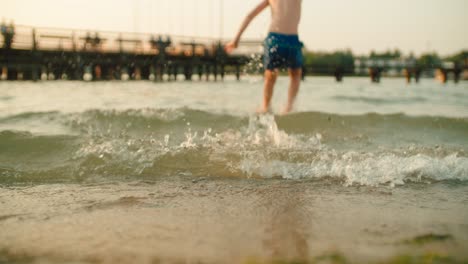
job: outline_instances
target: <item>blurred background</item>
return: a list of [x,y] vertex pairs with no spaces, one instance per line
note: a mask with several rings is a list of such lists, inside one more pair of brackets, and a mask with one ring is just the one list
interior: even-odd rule
[[[42,1],[18,0],[14,1],[0,0],[0,16],[2,20],[2,36],[3,48],[80,51],[87,50],[101,53],[112,52],[142,53],[155,55],[166,52],[173,55],[181,54],[205,57],[214,71],[221,74],[239,71],[251,61],[248,71],[261,72],[262,41],[267,32],[270,12],[265,12],[249,27],[244,36],[244,43],[236,54],[238,58],[228,61],[221,45],[234,36],[243,18],[257,4],[258,0],[239,1],[229,0],[160,0],[156,1],[144,0],[93,1],[89,0],[46,0]],[[448,79],[466,79],[468,31],[464,25],[466,21],[465,15],[468,5],[464,0],[443,1],[439,0],[417,0],[409,2],[401,0],[383,1],[359,0],[353,1],[331,0],[327,1],[304,1],[300,34],[305,46],[306,64],[305,71],[307,75],[335,75],[339,81],[342,75],[377,75],[374,81],[379,79],[380,75],[410,77],[418,79],[420,75],[439,78],[443,83]],[[160,58],[161,65],[166,65],[169,59],[179,65],[176,70],[191,78],[190,71],[207,73],[206,66],[198,66],[199,62],[193,62],[191,69],[182,69],[185,61],[178,58]],[[52,66],[49,58],[44,59],[45,54],[39,54],[40,62],[23,61],[27,64],[39,64],[36,75],[49,74],[54,68],[71,66]],[[80,71],[92,73],[94,79],[100,79],[94,68],[97,65],[106,68],[104,75],[109,75],[106,64],[96,59],[85,59]],[[17,74],[18,68],[30,68],[26,65],[11,67],[12,60],[22,61],[21,54],[9,55],[14,58],[7,59],[4,51],[1,64]],[[143,79],[158,71],[142,65],[139,70],[145,72]],[[127,69],[125,74],[135,77],[135,69]],[[3,69],[3,79],[8,79],[8,69]],[[84,78],[81,73],[73,74],[77,78]],[[64,73],[57,72],[55,78],[60,78]],[[116,65],[117,78],[122,78]],[[156,42],[161,37],[165,44]],[[70,61],[69,54],[62,54]]]

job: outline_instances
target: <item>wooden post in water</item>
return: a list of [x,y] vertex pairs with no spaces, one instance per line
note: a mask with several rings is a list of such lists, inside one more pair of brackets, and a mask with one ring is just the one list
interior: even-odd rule
[[405,68],[404,70],[404,74],[407,84],[410,84],[412,79],[412,70],[409,68]]
[[221,77],[222,81],[224,81],[225,75],[225,66],[223,63],[221,66]]
[[53,71],[54,80],[58,80],[61,79],[64,72],[63,70],[64,70],[63,68],[58,65],[54,65],[53,68],[52,73]]
[[177,76],[179,71],[178,67],[180,67],[176,64],[174,64],[173,67],[172,71],[173,69],[172,75],[173,73],[173,80],[176,81],[177,81]]
[[7,80],[11,81],[16,80],[17,77],[17,73],[16,69],[10,66],[8,67],[7,65],[7,75],[6,73],[7,77]]
[[203,76],[203,64],[199,64],[197,68],[198,71],[199,81],[201,81]]
[[462,71],[461,66],[460,68],[459,64],[455,64],[454,71],[453,70],[454,74],[454,81],[455,83],[459,83]]
[[336,66],[334,74],[335,78],[337,82],[342,82],[343,80],[343,68],[340,66]]
[[157,82],[162,82],[163,80],[163,75],[164,73],[162,64],[158,61],[157,61],[153,64],[156,65],[152,67],[150,72],[153,74],[154,81]]
[[378,67],[370,67],[369,69],[369,73],[371,80],[372,83],[380,83],[382,69]]
[[71,72],[71,76],[70,76],[72,80],[82,80],[83,74],[83,68],[81,56],[76,52],[75,52],[73,56],[73,62]]
[[185,77],[185,81],[190,81],[191,79],[191,74],[190,67],[191,67],[190,63],[186,63],[183,67],[184,77]]
[[208,83],[210,76],[211,66],[208,64],[206,64],[205,67],[205,71],[206,77],[205,75],[205,79]]
[[447,70],[441,67],[436,71],[436,76],[435,76],[437,80],[444,84],[446,84],[448,79],[448,74]]
[[138,80],[142,80],[142,74],[141,67],[139,66],[135,66],[134,70],[133,71],[132,77],[134,77],[131,79]]
[[218,66],[217,61],[215,61],[213,67],[214,81],[217,82],[218,78]]
[[226,57],[227,55],[222,44],[221,39],[217,44],[215,54],[215,82],[217,79],[218,69],[218,65],[219,67],[220,72],[219,73],[222,81],[223,79],[224,81],[225,71],[225,67]]
[[40,76],[39,75],[39,71],[40,71],[38,67],[33,65],[31,69],[31,80],[35,82],[38,81]]
[[8,68],[9,67],[6,66],[2,67],[0,76],[0,80],[4,81],[8,79]]
[[171,62],[167,67],[166,70],[167,68],[168,81],[172,81],[172,78],[173,66]]
[[24,70],[20,67],[19,67],[17,72],[17,76],[16,79],[21,81],[24,80]]
[[94,80],[98,81],[101,80],[102,80],[102,70],[101,66],[97,64],[97,65],[94,66]]
[[419,83],[421,74],[421,68],[419,66],[415,66],[417,67],[414,70],[414,74],[415,82],[418,83]]

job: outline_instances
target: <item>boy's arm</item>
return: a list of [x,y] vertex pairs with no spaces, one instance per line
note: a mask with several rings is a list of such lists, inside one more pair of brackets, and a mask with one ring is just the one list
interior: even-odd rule
[[238,47],[239,42],[242,35],[252,20],[266,8],[270,5],[268,0],[262,0],[262,2],[253,9],[247,16],[244,20],[238,32],[233,41],[229,42],[225,47],[225,48],[227,52],[231,52],[233,50]]

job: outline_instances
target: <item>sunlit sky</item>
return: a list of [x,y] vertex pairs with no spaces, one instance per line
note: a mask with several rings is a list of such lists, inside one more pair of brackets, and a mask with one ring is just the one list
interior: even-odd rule
[[[303,0],[303,15],[300,28],[300,35],[309,50],[322,51],[331,51],[341,49],[349,49],[358,54],[368,54],[371,50],[382,51],[398,48],[407,54],[411,52],[418,54],[430,51],[436,51],[443,55],[448,55],[468,48],[468,0]],[[9,23],[12,19],[17,24],[39,26],[134,32],[158,33],[197,36],[208,36],[228,38],[234,35],[247,12],[257,4],[260,0],[0,0],[0,17]],[[255,20],[245,34],[246,38],[261,39],[266,35],[269,22],[269,14],[268,10]]]

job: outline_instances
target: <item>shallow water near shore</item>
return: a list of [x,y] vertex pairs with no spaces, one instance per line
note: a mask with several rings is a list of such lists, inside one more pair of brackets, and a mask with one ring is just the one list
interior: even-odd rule
[[[253,114],[261,99],[262,78],[251,77],[243,81],[158,83],[144,82],[4,82],[0,83],[0,262],[44,263],[262,263],[271,261],[350,262],[396,262],[407,257],[417,262],[428,256],[446,263],[468,261],[468,83],[442,85],[430,80],[423,80],[420,84],[406,85],[402,79],[386,79],[378,86],[363,78],[347,78],[343,84],[334,83],[331,78],[309,78],[303,83],[296,111],[286,116]],[[272,108],[279,113],[286,96],[287,79],[279,79]]]

